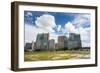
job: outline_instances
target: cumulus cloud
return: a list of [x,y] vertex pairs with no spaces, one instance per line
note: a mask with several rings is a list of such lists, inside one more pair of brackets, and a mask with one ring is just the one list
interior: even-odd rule
[[47,30],[49,32],[54,32],[53,28],[56,26],[55,20],[54,16],[47,14],[45,14],[43,15],[39,17],[38,16],[35,22],[36,26],[43,29]]
[[78,29],[76,29],[74,25],[70,22],[67,22],[65,25],[65,30],[68,30],[66,31],[70,33],[74,33],[78,34],[79,33]]
[[[36,18],[35,25],[37,26],[26,24],[25,25],[25,43],[28,42],[36,41],[36,37],[38,33],[49,33],[50,34],[50,38],[48,39],[55,39],[55,42],[57,42],[57,36],[58,35],[54,34],[55,30],[53,28],[57,26],[55,22],[55,20],[54,16],[47,14],[45,14],[41,16]],[[58,26],[58,31],[59,31],[61,26]]]
[[88,14],[84,14],[80,15],[80,14],[74,17],[76,18],[72,21],[70,22],[67,22],[65,25],[65,30],[67,30],[67,34],[69,32],[70,33],[74,33],[82,35],[81,36],[82,46],[85,47],[89,47],[90,45],[90,27],[87,26],[90,26],[90,15]]
[[[38,33],[49,33],[50,35],[49,39],[54,39],[56,43],[57,41],[57,39],[59,35],[66,35],[68,38],[68,33],[73,33],[82,35],[81,36],[82,46],[85,47],[89,47],[90,45],[90,27],[86,27],[84,28],[83,26],[88,24],[90,19],[90,15],[82,15],[76,16],[74,20],[70,22],[70,21],[65,24],[63,28],[61,25],[56,25],[55,18],[53,15],[48,14],[44,14],[38,17],[36,17],[36,20],[34,25],[33,26],[28,24],[25,24],[25,42],[29,42],[36,41],[36,37]],[[56,34],[57,32],[61,32],[63,34]],[[31,15],[31,13],[28,13],[28,15]],[[56,28],[56,30],[52,29],[55,28]]]
[[90,27],[87,26],[90,26],[90,14],[84,14],[76,16],[74,20],[71,22],[75,25],[73,26],[76,26],[81,36],[82,46],[85,47],[89,47],[90,45]]
[[61,25],[58,25],[57,28],[58,33],[61,29]]
[[81,15],[77,15],[73,21],[71,22],[77,27],[82,27],[90,25],[90,15],[88,14],[83,14]]
[[70,22],[69,22],[65,24],[65,29],[63,30],[67,32],[67,36],[66,34],[67,38],[69,35],[68,33],[71,33],[80,34],[81,38],[83,48],[84,47],[89,47],[90,45],[90,28],[88,27],[89,28],[84,28],[81,26],[80,26],[76,28],[75,25],[74,25]]

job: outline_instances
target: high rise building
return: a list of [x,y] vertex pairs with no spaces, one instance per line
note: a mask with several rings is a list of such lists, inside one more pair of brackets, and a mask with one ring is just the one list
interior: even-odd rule
[[32,50],[43,51],[49,51],[62,50],[72,49],[76,49],[81,48],[81,39],[80,34],[71,33],[69,34],[69,38],[68,38],[65,36],[58,36],[58,41],[56,44],[54,39],[49,40],[49,33],[40,33],[42,34],[38,34],[36,38],[36,42],[33,42],[30,44],[27,43],[26,45],[28,45],[26,47],[30,48],[30,45],[33,45],[31,46]]
[[68,45],[68,49],[77,49],[81,48],[81,41],[80,34],[70,33],[69,36]]
[[36,49],[34,50],[48,50],[48,43],[49,37],[49,33],[41,33],[43,34],[38,34],[36,40]]
[[61,50],[64,49],[62,50],[67,49],[67,44],[68,40],[66,36],[58,36],[58,46],[59,50]]

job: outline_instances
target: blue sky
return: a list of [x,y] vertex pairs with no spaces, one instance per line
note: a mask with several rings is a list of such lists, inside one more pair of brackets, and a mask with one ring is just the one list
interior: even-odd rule
[[[39,11],[33,11],[35,12],[31,11],[25,11],[25,16],[23,17],[25,17],[24,21],[26,22],[24,23],[28,23],[33,25],[35,20],[36,20],[36,17],[38,17],[44,14],[49,14],[54,16],[55,18],[56,24],[58,25],[59,24],[63,26],[66,22],[73,20],[75,15],[79,15],[77,14],[72,13],[68,13],[54,12],[39,12],[41,11],[37,12]],[[27,14],[28,12],[32,13],[32,17],[31,15],[27,16]]]
[[45,32],[43,33],[49,32],[51,35],[51,37],[49,38],[54,39],[57,41],[57,36],[61,35],[65,35],[68,36],[68,33],[73,33],[80,34],[81,36],[81,38],[83,46],[85,46],[85,47],[90,45],[90,14],[88,13],[69,13],[65,12],[67,13],[61,12],[49,12],[33,11],[24,11],[24,16],[25,32],[25,42],[31,42],[36,40],[36,37],[38,33],[40,33]]
[[[87,15],[88,13],[87,14],[83,13],[66,13],[62,12],[64,13],[60,12],[49,12],[35,11],[24,11],[24,22],[31,25],[35,25],[36,16],[37,17],[38,17],[44,14],[49,14],[54,16],[55,17],[55,21],[57,25],[62,25],[63,27],[65,23],[70,21],[70,22],[74,20],[76,16],[81,15]],[[27,14],[30,13],[32,14]],[[86,23],[89,24],[91,23]],[[86,19],[85,17],[84,19]],[[87,25],[86,27],[88,27]],[[85,26],[84,25],[84,27],[85,27]]]

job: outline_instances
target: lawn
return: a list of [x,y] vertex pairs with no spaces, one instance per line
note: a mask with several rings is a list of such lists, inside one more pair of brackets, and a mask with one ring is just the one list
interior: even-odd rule
[[90,51],[86,51],[74,50],[68,50],[64,51],[56,51],[52,52],[46,51],[41,51],[35,52],[37,51],[33,52],[25,52],[24,55],[24,61],[34,61],[47,60],[63,60],[67,59],[65,60],[70,59],[86,59],[90,58]]

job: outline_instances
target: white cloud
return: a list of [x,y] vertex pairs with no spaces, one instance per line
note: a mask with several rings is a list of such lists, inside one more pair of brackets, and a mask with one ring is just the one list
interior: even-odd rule
[[[86,28],[83,28],[82,25],[83,23],[88,21],[89,17],[90,16],[86,15],[80,16],[82,15],[75,17],[77,18],[73,20],[75,21],[69,22],[67,22],[63,28],[61,25],[56,25],[54,16],[47,14],[45,14],[41,16],[36,18],[35,25],[37,26],[28,25],[30,24],[25,24],[25,42],[29,42],[36,41],[36,37],[38,33],[49,33],[50,35],[49,39],[54,39],[56,43],[57,41],[58,35],[56,34],[54,29],[52,28],[56,27],[56,29],[59,33],[61,30],[62,34],[63,35],[69,36],[68,35],[68,33],[73,33],[80,34],[81,35],[82,45],[82,46],[87,47],[91,46],[90,45],[90,27]],[[77,24],[78,27],[77,28],[75,27]],[[31,15],[30,12],[29,15]]]
[[[90,33],[90,27],[86,27],[89,25],[90,25],[90,14],[81,14],[83,15],[79,15],[75,17],[75,19],[71,22],[75,25],[73,26],[76,26],[81,36],[82,46],[85,47],[89,47],[90,45],[90,36],[91,38]],[[85,25],[85,29],[84,27]]]
[[80,27],[79,29],[81,37],[82,45],[82,46],[87,47],[91,46],[90,45],[90,28],[84,28]]
[[[39,17],[38,16],[35,22],[35,24],[36,26],[31,25],[27,24],[25,24],[25,42],[29,42],[36,41],[36,38],[37,34],[42,33],[49,33],[50,35],[49,39],[54,39],[56,43],[57,41],[57,37],[58,37],[55,33],[54,35],[55,30],[52,28],[56,27],[55,19],[54,16],[47,14],[45,14],[43,15]],[[61,26],[59,25],[57,28],[57,30],[60,30]]]
[[53,28],[56,26],[55,20],[54,16],[47,14],[45,14],[43,15],[39,17],[38,16],[35,22],[36,26],[41,27],[39,28],[45,29],[45,30],[50,32],[54,32]]
[[26,16],[27,15],[28,16],[32,16],[32,13],[31,12],[27,12]]
[[74,25],[70,22],[69,22],[65,24],[65,30],[68,30],[66,31],[70,33],[74,33],[78,34],[78,32],[79,34],[78,29],[76,29]]
[[79,27],[87,25],[90,23],[90,15],[88,14],[84,14],[80,15],[77,15],[73,21],[72,22],[75,26]]
[[89,28],[84,28],[80,26],[81,27],[75,28],[75,24],[74,26],[71,22],[69,22],[65,24],[65,29],[63,30],[67,32],[67,35],[66,35],[68,38],[68,33],[71,33],[80,34],[82,43],[83,48],[84,47],[89,47],[90,45],[90,28],[88,27]]
[[26,24],[25,25],[25,43],[28,42],[36,41],[36,37],[38,33],[48,33],[48,32],[40,28],[38,28],[34,26]]
[[58,33],[61,29],[61,25],[58,25],[57,28]]
[[[79,33],[81,36],[82,46],[85,47],[89,47],[90,45],[90,36],[91,38],[90,33],[90,27],[88,27],[86,26],[90,24],[90,15],[88,14],[84,14],[80,15],[80,14],[74,17],[76,18],[71,22],[66,23],[65,26],[65,30],[67,30],[67,32],[72,33]],[[84,27],[85,25],[85,29]]]

